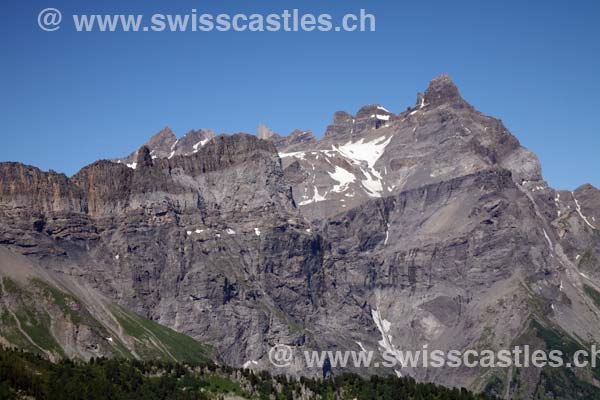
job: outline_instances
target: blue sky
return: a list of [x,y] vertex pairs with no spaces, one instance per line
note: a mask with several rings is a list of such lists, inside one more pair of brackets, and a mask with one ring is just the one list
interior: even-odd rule
[[[355,113],[363,104],[378,102],[396,113],[415,103],[416,93],[425,89],[430,79],[442,73],[450,74],[466,99],[483,112],[500,118],[522,143],[540,156],[545,178],[556,188],[572,189],[587,181],[600,188],[598,157],[600,129],[595,117],[600,107],[600,2],[503,1],[279,0],[215,0],[187,1],[122,0],[118,1],[4,0],[1,30],[0,97],[2,132],[0,161],[18,161],[71,174],[97,159],[126,155],[163,127],[168,125],[180,136],[193,128],[214,128],[218,133],[255,132],[260,121],[284,135],[296,128],[310,129],[320,137],[337,109]],[[302,12],[329,13],[338,16],[364,8],[378,17],[376,33],[321,32],[289,33],[190,32],[182,33],[78,33],[66,22],[72,13],[150,14],[155,13],[189,13],[192,8],[211,13],[278,13],[285,9],[299,8]],[[37,25],[37,14],[45,7],[58,7],[66,18],[58,32],[42,32]]]

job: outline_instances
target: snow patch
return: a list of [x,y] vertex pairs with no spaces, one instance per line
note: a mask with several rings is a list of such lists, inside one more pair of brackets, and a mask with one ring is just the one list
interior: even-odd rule
[[[382,175],[373,167],[383,154],[387,145],[391,142],[392,136],[385,138],[379,138],[369,142],[365,142],[363,138],[356,142],[349,142],[336,148],[334,144],[333,148],[343,156],[348,159],[354,164],[358,165],[360,169],[366,177],[362,182],[363,186],[372,197],[381,197],[383,190],[382,181]],[[362,167],[366,163],[366,168]]]
[[348,185],[356,181],[356,176],[345,169],[335,165],[335,170],[333,173],[329,173],[329,176],[338,183],[338,184],[333,187],[332,191],[337,193],[345,191],[348,187]]
[[382,155],[386,147],[391,142],[392,136],[388,138],[379,138],[369,142],[364,142],[364,138],[362,138],[356,142],[349,142],[336,149],[344,156],[359,164],[363,161],[367,163],[369,168],[372,168],[377,161]]
[[391,224],[387,223],[386,230],[386,237],[385,235],[384,245],[388,245],[387,244],[389,237],[389,231],[390,225]]
[[279,153],[279,157],[281,158],[292,157],[298,158],[302,160],[306,159],[305,158],[306,152],[293,152],[289,153]]
[[589,280],[590,278],[585,274],[581,272],[579,272],[580,275],[585,278]]
[[390,354],[394,354],[394,346],[391,341],[391,337],[389,333],[391,326],[390,322],[382,318],[380,311],[375,308],[372,312],[372,317],[374,322],[382,337],[382,338],[378,343],[384,350]]
[[229,228],[225,231],[230,235],[235,235],[236,233],[233,229]]
[[192,152],[196,153],[199,151],[199,147],[202,147],[211,139],[209,138],[202,140],[195,144],[193,146],[194,151]]
[[573,192],[571,192],[571,193],[576,205],[576,209],[578,213],[580,216],[588,226],[595,230],[597,229],[596,227],[589,222],[586,216],[584,216],[581,210],[581,207]]
[[361,171],[365,174],[366,178],[362,181],[362,185],[371,197],[381,197],[383,190],[383,185],[381,180],[382,178],[380,174],[375,170],[371,170],[365,171],[361,169]]
[[554,248],[552,242],[549,237],[545,229],[543,231],[546,239],[549,245],[551,251],[554,251]]
[[258,365],[258,362],[254,360],[249,360],[243,364],[243,369],[247,369],[251,367],[253,365]]
[[[392,337],[389,333],[391,326],[390,322],[382,318],[380,311],[378,309],[374,309],[371,311],[373,320],[375,324],[381,335],[382,339],[378,343],[383,353],[394,356],[401,366],[403,361],[398,355],[398,351],[395,347],[392,342]],[[401,377],[400,371],[395,372]]]
[[308,205],[306,204],[314,203],[326,200],[326,197],[319,194],[318,190],[316,186],[314,186],[314,191],[313,198],[298,203],[299,206]]

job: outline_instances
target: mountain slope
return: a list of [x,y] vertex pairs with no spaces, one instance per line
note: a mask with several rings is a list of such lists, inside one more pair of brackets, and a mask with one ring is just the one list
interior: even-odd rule
[[161,359],[169,361],[204,361],[209,359],[211,352],[209,348],[187,337],[120,307],[90,288],[77,284],[74,280],[45,271],[30,261],[0,247],[0,317],[2,321],[0,328],[0,339],[5,346],[16,346],[44,356],[52,360],[63,358],[119,357],[143,359]]

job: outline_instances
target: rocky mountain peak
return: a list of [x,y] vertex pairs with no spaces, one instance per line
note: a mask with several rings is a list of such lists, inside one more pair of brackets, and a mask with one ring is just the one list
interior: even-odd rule
[[421,106],[425,104],[435,106],[441,105],[445,103],[460,108],[466,104],[457,87],[452,80],[447,74],[443,74],[431,80],[429,86],[425,92],[424,96],[422,98],[418,98],[418,102],[417,106]]
[[215,137],[215,132],[211,129],[200,129],[198,130],[190,130],[187,134],[177,141],[177,144],[173,147],[172,151],[174,151],[173,155],[188,155],[196,153],[200,147],[204,146],[210,140]]
[[295,129],[291,134],[290,132],[290,141],[296,142],[299,141],[312,141],[316,140],[311,130],[305,131],[299,129]]
[[277,134],[273,134],[264,140],[266,140],[274,144],[278,151],[285,153],[286,152],[291,152],[303,150],[317,143],[318,141],[313,135],[310,130],[301,130],[297,129],[285,137]]
[[352,124],[353,120],[354,119],[352,115],[344,111],[338,111],[334,113],[333,125],[337,125]]
[[593,191],[597,192],[600,191],[600,190],[591,184],[590,183],[586,183],[577,188],[576,191]]
[[[199,149],[216,136],[212,129],[207,129],[191,130],[178,140],[171,129],[167,127],[151,137],[144,145],[148,148],[151,159],[161,158],[165,158],[169,159],[176,155],[191,155],[197,153]],[[130,167],[135,169],[137,165],[138,155],[139,150],[133,152],[126,157],[113,160],[115,162],[125,164]]]
[[379,104],[370,104],[365,106],[364,106],[358,111],[356,115],[356,119],[371,118],[377,118],[377,116],[389,116],[393,114],[385,108]]
[[149,139],[146,145],[150,148],[157,148],[170,147],[175,143],[177,139],[174,133],[169,127],[165,127]]

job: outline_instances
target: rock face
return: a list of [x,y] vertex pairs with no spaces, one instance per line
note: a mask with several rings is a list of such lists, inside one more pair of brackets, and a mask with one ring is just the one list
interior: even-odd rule
[[[231,365],[271,369],[267,353],[274,344],[288,344],[298,349],[385,350],[453,349],[484,348],[496,350],[526,343],[542,348],[551,347],[550,335],[578,347],[600,340],[600,269],[600,191],[586,184],[572,193],[554,190],[543,181],[539,161],[497,120],[480,113],[464,100],[448,76],[435,78],[413,107],[397,115],[376,104],[363,107],[354,115],[338,111],[321,140],[302,130],[285,137],[270,133],[262,139],[245,134],[211,136],[210,131],[192,131],[179,141],[166,129],[125,159],[95,162],[72,177],[13,163],[0,163],[0,245],[37,261],[46,272],[91,289],[123,307],[215,347],[218,358]],[[593,390],[592,371],[575,375],[569,370],[449,368],[428,369],[403,365],[396,372],[447,385],[465,386],[514,398],[532,398],[547,392]],[[313,375],[321,373],[295,364],[284,372]]]
[[[167,127],[162,130],[150,138],[145,145],[150,151],[150,155],[152,159],[159,158],[171,158],[176,155],[189,155],[197,153],[202,146],[215,137],[214,131],[201,129],[188,132],[185,136],[178,140],[170,128]],[[136,151],[124,158],[117,159],[112,161],[125,164],[131,168],[136,168],[136,161],[138,157],[138,152]]]
[[293,184],[294,196],[304,215],[311,219],[323,219],[372,199],[392,195],[405,190],[470,174],[496,166],[500,166],[513,172],[515,180],[541,181],[541,168],[537,157],[520,145],[499,120],[483,115],[463,100],[457,88],[447,75],[433,80],[424,95],[419,95],[415,106],[397,116],[378,104],[365,106],[354,116],[344,112],[337,112],[323,139],[319,141],[308,141],[293,146],[281,140],[274,141],[280,152],[284,167]]

